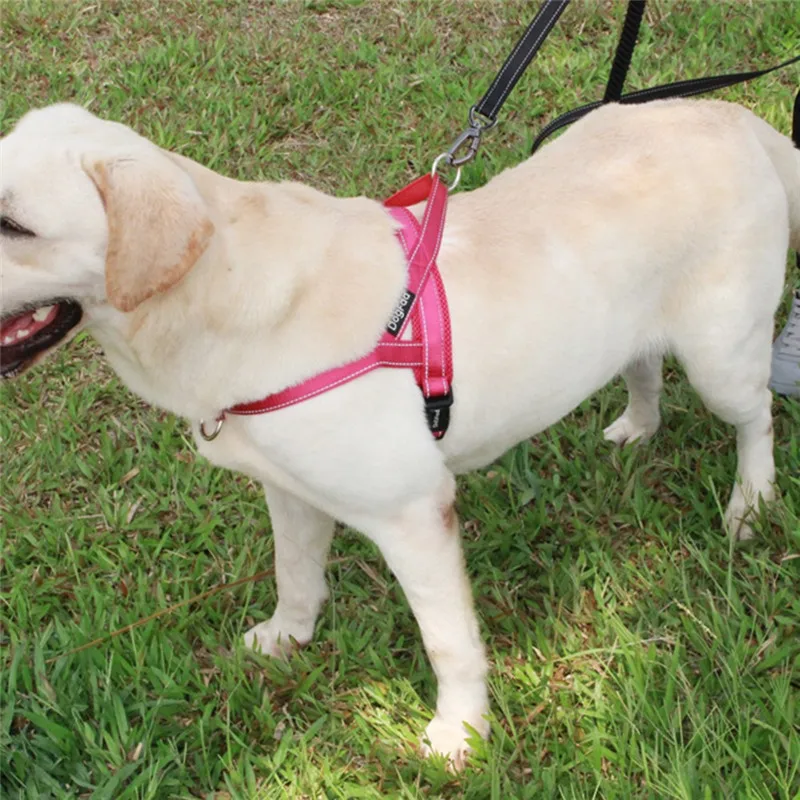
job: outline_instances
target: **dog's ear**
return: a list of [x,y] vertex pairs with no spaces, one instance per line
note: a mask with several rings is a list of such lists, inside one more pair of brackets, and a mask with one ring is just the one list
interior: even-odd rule
[[111,305],[124,312],[130,312],[147,299],[172,287],[184,277],[204,252],[214,232],[214,227],[204,202],[189,175],[156,150],[139,155],[101,159],[84,158],[82,164],[84,170],[96,185],[106,210],[108,229],[108,244],[106,258],[106,293]]

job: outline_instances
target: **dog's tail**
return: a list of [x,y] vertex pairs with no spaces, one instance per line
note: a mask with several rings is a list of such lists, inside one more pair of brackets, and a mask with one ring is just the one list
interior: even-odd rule
[[789,207],[790,246],[800,252],[800,92],[798,92],[793,109],[792,147],[787,138],[777,132],[770,126],[759,119],[756,133],[770,158],[785,188]]

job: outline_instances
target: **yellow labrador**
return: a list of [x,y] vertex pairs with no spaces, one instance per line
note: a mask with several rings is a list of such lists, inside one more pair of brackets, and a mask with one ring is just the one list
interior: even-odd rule
[[[670,101],[598,109],[528,161],[499,175],[481,189],[452,196],[439,261],[452,315],[455,402],[449,433],[438,443],[428,430],[421,394],[410,371],[381,369],[304,403],[270,414],[229,418],[217,439],[197,445],[207,459],[262,480],[273,523],[279,600],[273,616],[247,633],[246,644],[272,654],[309,640],[326,593],[324,566],[336,519],[358,529],[378,545],[409,599],[438,679],[440,694],[423,746],[462,764],[466,750],[464,722],[487,734],[486,663],[462,559],[454,502],[455,474],[486,465],[516,443],[551,425],[622,371],[630,391],[629,407],[605,432],[617,444],[650,437],[658,427],[662,356],[675,353],[710,409],[737,428],[738,475],[726,517],[733,534],[748,535],[747,511],[773,496],[774,469],[768,380],[773,317],[782,290],[787,247],[800,248],[800,155],[788,140],[742,107],[719,102]],[[17,375],[85,326],[98,339],[122,381],[146,400],[195,422],[214,419],[223,408],[263,397],[371,350],[405,287],[406,264],[387,211],[370,198],[338,199],[298,184],[236,182],[155,146],[129,129],[64,103],[28,113],[2,142],[0,229],[3,274],[0,355],[4,376]]]

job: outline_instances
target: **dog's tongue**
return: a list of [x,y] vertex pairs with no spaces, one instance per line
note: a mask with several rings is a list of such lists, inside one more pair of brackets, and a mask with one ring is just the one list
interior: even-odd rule
[[50,305],[7,319],[0,328],[0,345],[9,345],[14,344],[32,336],[52,323],[58,312],[58,305]]

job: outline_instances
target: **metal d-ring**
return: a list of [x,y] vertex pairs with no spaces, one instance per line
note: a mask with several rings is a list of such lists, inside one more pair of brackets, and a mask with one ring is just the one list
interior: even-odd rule
[[472,106],[469,111],[468,118],[470,127],[476,128],[481,132],[491,130],[497,123],[497,117],[493,120],[485,115],[477,111],[477,106]]
[[223,426],[225,419],[225,415],[221,414],[216,418],[214,430],[210,433],[207,433],[205,427],[206,424],[204,420],[200,420],[199,427],[199,432],[203,439],[210,442],[217,438]]
[[[432,175],[436,176],[439,163],[444,159],[450,164],[450,153],[444,152],[437,156],[433,163],[431,173]],[[449,192],[455,189],[459,182],[461,177],[461,167],[458,165],[455,178],[451,185],[447,187]]]

